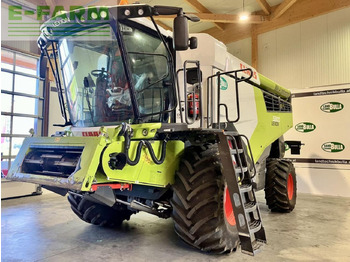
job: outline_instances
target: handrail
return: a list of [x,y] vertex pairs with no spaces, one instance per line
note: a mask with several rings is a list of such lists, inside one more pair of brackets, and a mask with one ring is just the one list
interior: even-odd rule
[[[183,121],[181,102],[184,102],[185,120],[185,121],[188,125],[193,124],[198,116],[199,115],[200,117],[200,125],[202,128],[203,118],[202,110],[203,104],[202,97],[201,79],[200,62],[197,60],[185,60],[184,64],[182,69],[177,70],[177,91],[179,99],[180,107],[179,105],[179,110],[181,121],[182,123]],[[195,107],[196,104],[195,91],[189,92],[187,90],[187,64],[195,64],[197,69],[197,75],[198,83],[196,88],[199,90],[199,104],[200,102],[199,110],[199,114],[196,112]],[[183,89],[184,99],[185,100],[181,101],[180,96],[180,89],[178,81],[179,77],[178,76],[181,71],[185,72],[184,73],[183,82]],[[194,107],[192,119],[189,119],[188,112],[188,102],[192,102]],[[188,100],[188,94],[192,95],[192,99]]]
[[[212,80],[216,77],[218,78],[217,85],[217,127],[220,127],[220,107],[224,107],[225,111],[225,118],[228,123],[235,123],[239,121],[240,117],[240,110],[239,99],[238,84],[241,82],[247,82],[251,79],[253,75],[253,71],[249,67],[244,69],[234,70],[220,73],[218,72],[214,75],[208,77],[207,80],[207,128],[212,127],[214,122],[213,118],[214,112],[213,113],[214,103],[214,90]],[[228,108],[226,104],[220,103],[220,97],[221,75],[227,75],[235,80],[236,103],[237,111],[237,118],[234,120],[230,120],[228,117]],[[238,73],[247,71],[251,74],[247,77],[238,77]],[[209,104],[209,97],[211,102]],[[208,95],[210,91],[210,96]]]

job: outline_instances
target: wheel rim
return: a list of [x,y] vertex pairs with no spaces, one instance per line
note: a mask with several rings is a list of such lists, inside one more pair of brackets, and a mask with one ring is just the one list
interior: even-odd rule
[[289,173],[287,183],[287,187],[288,199],[291,200],[292,200],[294,193],[294,186],[293,177],[291,173]]
[[233,211],[231,199],[229,193],[227,186],[225,187],[224,204],[224,211],[225,217],[227,221],[231,226],[235,226],[236,224],[236,223]]

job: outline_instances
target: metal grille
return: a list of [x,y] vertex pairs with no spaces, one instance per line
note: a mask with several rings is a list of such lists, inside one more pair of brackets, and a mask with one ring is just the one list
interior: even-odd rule
[[291,112],[292,110],[291,103],[280,98],[271,94],[264,92],[264,99],[267,111],[277,112]]
[[60,177],[69,177],[79,166],[80,158],[84,147],[58,147],[48,146],[47,148],[35,147],[31,147],[31,151],[25,156],[22,166],[21,172],[25,173],[41,175]]

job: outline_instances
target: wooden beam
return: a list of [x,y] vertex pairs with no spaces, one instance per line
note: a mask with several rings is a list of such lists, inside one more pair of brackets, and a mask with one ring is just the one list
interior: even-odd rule
[[350,7],[350,0],[309,0],[307,1],[297,1],[284,15],[277,19],[271,20],[257,26],[257,33],[260,34],[274,30],[283,27],[303,21],[315,17],[322,15],[339,10],[345,8]]
[[206,33],[211,35],[217,39],[225,43],[229,43],[233,42],[250,37],[251,31],[251,24],[228,24],[224,31],[219,31],[214,27],[203,31],[200,33]]
[[162,22],[158,20],[159,21],[156,21],[157,24],[162,27],[166,30],[174,31],[173,30],[173,29],[174,28],[170,27]]
[[252,65],[257,71],[258,69],[258,35],[256,29],[256,25],[252,25],[251,30],[251,34],[252,54]]
[[263,11],[266,15],[270,15],[271,13],[271,8],[269,4],[268,4],[266,0],[256,0],[262,9]]
[[[185,0],[189,5],[199,13],[213,13],[209,10],[204,6],[197,0]],[[221,30],[224,30],[225,26],[225,24],[214,22],[215,26]]]
[[276,9],[271,15],[271,20],[276,19],[282,16],[293,4],[297,2],[297,0],[284,0]]
[[[266,21],[267,17],[259,15],[250,15],[248,20],[244,21],[244,22],[240,20],[239,15],[225,14],[202,13],[201,13],[189,13],[187,14],[192,14],[197,16],[202,20],[200,21],[211,22],[229,23],[227,24],[234,23],[240,23],[257,24],[262,23]],[[158,16],[154,16],[154,19],[159,20],[172,20],[176,17],[172,15],[172,16],[169,15],[165,16],[162,15]]]
[[[264,33],[283,27],[293,24],[315,17],[322,15],[344,8],[350,7],[350,0],[308,0],[306,1],[298,1],[290,8],[280,17],[273,20],[268,20],[263,23],[256,25],[256,32],[258,35]],[[251,36],[251,25],[243,24],[228,24],[224,31],[219,31],[215,28],[211,28],[207,30],[203,31],[203,33],[207,33],[211,35],[221,41],[225,43],[229,43],[247,38]],[[273,13],[279,6],[271,7]]]

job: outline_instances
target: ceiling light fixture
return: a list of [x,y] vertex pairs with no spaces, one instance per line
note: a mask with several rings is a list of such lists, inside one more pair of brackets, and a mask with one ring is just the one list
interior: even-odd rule
[[250,13],[245,11],[245,6],[244,1],[246,0],[242,0],[242,11],[239,15],[239,20],[241,21],[245,21],[249,19]]

